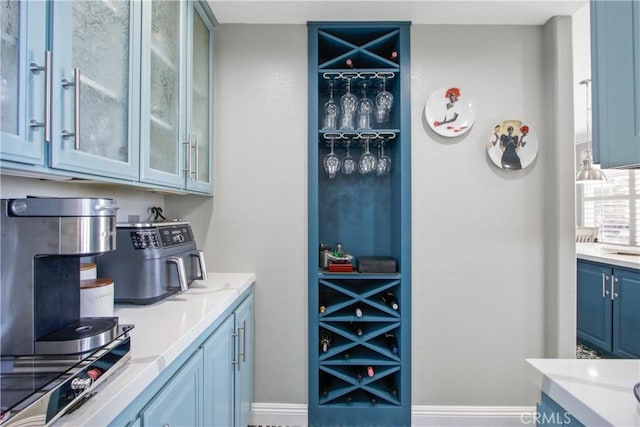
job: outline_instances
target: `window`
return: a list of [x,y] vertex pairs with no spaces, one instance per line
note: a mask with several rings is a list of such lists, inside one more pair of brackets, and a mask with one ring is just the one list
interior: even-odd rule
[[578,189],[578,196],[580,200],[579,221],[582,226],[600,227],[599,242],[625,245],[640,246],[640,171],[634,170],[625,170],[609,169],[605,171],[608,181],[601,184],[579,184]]

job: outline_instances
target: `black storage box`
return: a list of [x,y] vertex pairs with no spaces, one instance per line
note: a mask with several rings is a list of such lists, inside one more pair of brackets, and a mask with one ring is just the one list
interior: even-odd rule
[[397,273],[397,264],[395,259],[391,257],[385,256],[370,256],[368,257],[358,257],[357,260],[358,268],[358,272],[363,273]]

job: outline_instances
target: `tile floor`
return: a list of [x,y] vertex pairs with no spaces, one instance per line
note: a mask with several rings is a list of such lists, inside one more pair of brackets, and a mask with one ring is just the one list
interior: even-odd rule
[[579,359],[600,359],[604,357],[596,351],[590,348],[581,344],[578,344],[576,348],[576,358]]

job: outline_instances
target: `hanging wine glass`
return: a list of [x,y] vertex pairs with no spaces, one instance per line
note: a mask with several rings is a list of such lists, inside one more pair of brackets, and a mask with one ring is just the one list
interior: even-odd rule
[[364,146],[364,150],[359,160],[359,172],[364,175],[370,173],[374,171],[376,167],[376,158],[369,150],[369,137],[365,137]]
[[325,171],[328,175],[330,179],[333,179],[336,175],[340,167],[340,161],[338,157],[334,152],[334,146],[335,138],[331,136],[330,141],[330,152],[324,158],[323,163]]
[[343,174],[348,175],[352,174],[355,170],[356,168],[356,164],[352,157],[351,158],[350,149],[350,141],[347,141],[346,146],[346,156],[343,160],[341,169]]
[[376,165],[376,175],[381,176],[390,173],[391,169],[391,158],[385,155],[384,150],[384,146],[385,142],[383,138],[378,146],[379,150],[379,156]]
[[374,106],[373,101],[367,98],[367,87],[370,82],[364,81],[360,84],[363,90],[363,97],[358,101],[356,106],[357,122],[357,129],[371,129],[371,116],[373,112]]
[[382,74],[382,90],[376,95],[375,102],[375,113],[376,123],[381,124],[388,122],[391,109],[393,108],[394,98],[392,94],[386,90],[386,81],[388,76]]
[[324,104],[323,109],[323,130],[330,130],[337,129],[337,122],[340,109],[338,105],[334,99],[335,79],[331,77],[328,83],[330,96],[329,100]]
[[340,100],[340,108],[342,113],[340,123],[340,130],[354,130],[354,113],[356,109],[356,105],[358,100],[356,96],[351,92],[351,88],[352,76],[343,76],[347,81],[346,86],[347,92],[343,94]]

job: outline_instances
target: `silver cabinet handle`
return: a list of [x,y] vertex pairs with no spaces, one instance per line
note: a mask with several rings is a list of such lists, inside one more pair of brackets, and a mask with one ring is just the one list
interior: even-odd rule
[[50,143],[51,141],[51,103],[52,105],[51,90],[52,73],[51,64],[51,51],[45,51],[45,62],[44,66],[38,66],[35,62],[31,62],[29,67],[32,73],[37,75],[40,71],[44,71],[45,75],[45,87],[44,85],[45,99],[44,120],[43,122],[39,122],[35,119],[30,120],[29,126],[33,129],[43,127],[45,132],[44,141]]
[[198,280],[205,280],[208,278],[207,273],[203,251],[202,250],[198,250],[195,252],[197,253],[190,256],[195,257],[198,259],[198,263],[200,272],[200,275],[196,277],[193,277],[193,279]]
[[234,340],[236,350],[234,353],[234,358],[232,361],[232,365],[236,365],[236,366],[239,372],[240,368],[239,355],[239,334],[234,331],[232,334],[232,336]]
[[178,256],[171,256],[167,261],[168,263],[172,263],[176,265],[178,274],[178,279],[180,287],[182,291],[186,291],[187,287],[186,274],[183,259]]
[[607,277],[605,273],[602,273],[602,296],[604,299],[609,292],[606,289],[606,282],[608,279],[608,275]]
[[199,137],[196,136],[194,139],[195,139],[194,143],[195,151],[195,171],[194,176],[195,174],[195,179],[198,180],[199,176]]
[[246,321],[247,320],[243,321],[243,326],[238,329],[242,329],[242,353],[238,355],[240,356],[241,354],[242,358],[242,362],[246,362]]
[[80,150],[80,70],[76,66],[74,69],[74,77],[72,81],[68,81],[67,79],[62,79],[62,87],[66,89],[73,86],[74,88],[74,132],[72,133],[65,130],[61,131],[62,138],[66,140],[73,136],[75,139],[74,149]]
[[617,296],[618,298],[618,293],[615,292],[615,285],[618,281],[618,278],[613,275],[611,277],[611,300],[614,300]]
[[191,152],[190,154],[191,146],[191,142],[192,138],[190,133],[186,135],[186,139],[181,143],[185,146],[185,155],[186,157],[185,162],[186,164],[184,169],[183,167],[183,172],[184,172],[188,179],[190,175],[191,165]]

